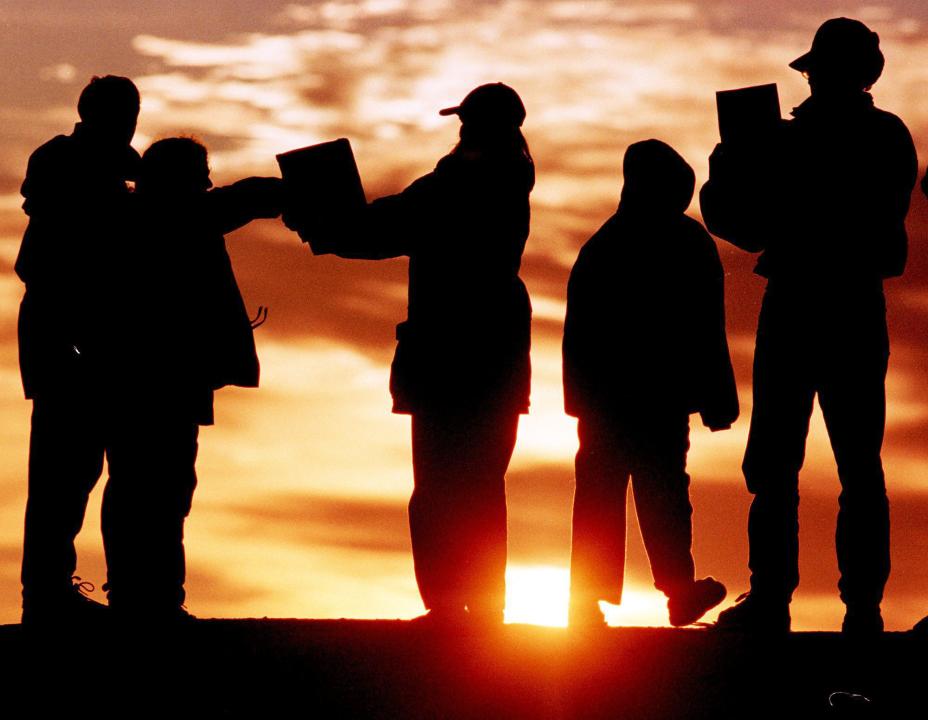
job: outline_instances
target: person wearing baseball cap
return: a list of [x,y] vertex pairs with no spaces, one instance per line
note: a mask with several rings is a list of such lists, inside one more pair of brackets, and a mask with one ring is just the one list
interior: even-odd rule
[[[885,421],[885,381],[889,352],[883,280],[903,273],[907,255],[906,216],[917,173],[915,149],[909,131],[898,117],[875,107],[869,91],[883,73],[884,61],[877,34],[857,20],[835,17],[820,26],[808,51],[789,64],[807,78],[812,95],[796,108],[753,163],[723,192],[718,186],[700,196],[708,229],[745,250],[762,252],[754,272],[768,279],[758,325],[754,362],[752,419],[743,468],[748,489],[754,495],[749,518],[751,589],[737,605],[720,614],[717,626],[728,629],[789,631],[790,601],[798,583],[798,482],[814,400],[817,395],[836,460],[841,487],[836,536],[840,597],[847,607],[842,630],[852,636],[873,636],[884,629],[880,606],[889,572],[889,512],[881,455]],[[735,220],[737,187],[748,188],[752,216]]]
[[395,413],[411,415],[414,490],[408,507],[415,573],[426,612],[422,620],[443,625],[465,622],[503,623],[507,537],[505,476],[514,448],[519,417],[528,411],[530,378],[529,358],[531,306],[519,269],[530,225],[529,196],[535,180],[534,164],[521,128],[527,113],[515,89],[498,82],[475,88],[456,106],[439,111],[443,116],[457,115],[461,122],[458,144],[431,171],[398,194],[374,200],[339,232],[330,250],[340,257],[366,259],[409,257],[408,318],[397,326],[397,347],[391,369],[390,385]]
[[514,89],[500,82],[479,86],[469,93],[458,106],[445,108],[439,111],[441,116],[457,115],[464,124],[492,127],[507,127],[514,128],[521,127],[527,114],[521,99]]

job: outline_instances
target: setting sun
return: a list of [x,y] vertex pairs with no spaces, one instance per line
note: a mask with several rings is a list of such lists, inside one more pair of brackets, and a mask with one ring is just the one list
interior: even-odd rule
[[567,609],[569,593],[569,572],[567,568],[547,565],[529,566],[510,565],[506,572],[507,590],[505,617],[506,623],[521,623],[560,627],[567,627]]

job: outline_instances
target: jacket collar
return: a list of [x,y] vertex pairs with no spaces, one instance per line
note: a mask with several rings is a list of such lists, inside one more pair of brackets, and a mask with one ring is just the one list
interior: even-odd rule
[[854,113],[863,112],[874,107],[874,103],[872,95],[866,92],[851,95],[838,97],[827,97],[812,95],[791,111],[791,115],[797,119],[801,119],[831,115],[844,115]]

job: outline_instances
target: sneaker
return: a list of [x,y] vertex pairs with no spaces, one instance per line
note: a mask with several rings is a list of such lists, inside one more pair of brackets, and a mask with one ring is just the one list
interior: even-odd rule
[[40,601],[32,600],[23,603],[22,624],[32,626],[50,625],[63,626],[89,625],[106,621],[110,615],[107,606],[94,600],[88,595],[96,590],[93,584],[78,577],[73,575],[70,589],[57,599]]
[[736,605],[720,613],[714,627],[721,630],[727,630],[747,632],[780,633],[789,633],[791,622],[788,602],[774,602],[758,598],[756,594],[748,592],[743,594],[736,599]]
[[857,607],[849,606],[846,611],[842,626],[842,635],[858,638],[878,637],[883,632],[884,626],[879,605],[875,606]]
[[668,607],[670,624],[676,627],[680,627],[692,624],[698,620],[707,612],[722,602],[727,593],[725,586],[710,576],[696,581],[682,592],[677,592],[670,596],[667,603]]

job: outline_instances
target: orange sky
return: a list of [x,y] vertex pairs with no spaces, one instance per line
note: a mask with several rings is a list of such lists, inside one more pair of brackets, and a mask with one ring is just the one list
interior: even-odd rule
[[[0,84],[0,449],[0,623],[18,619],[18,581],[29,406],[22,398],[16,363],[15,321],[21,286],[10,270],[25,223],[18,191],[29,152],[48,138],[71,129],[78,92],[92,73],[132,75],[144,95],[136,148],[158,137],[194,133],[210,147],[215,182],[275,171],[275,153],[344,135],[351,138],[369,197],[392,192],[428,170],[456,141],[457,121],[436,115],[479,83],[500,80],[517,87],[527,105],[526,133],[538,166],[532,230],[522,270],[535,304],[532,413],[523,419],[510,477],[510,618],[544,617],[536,598],[564,602],[575,424],[561,412],[560,344],[567,274],[581,244],[613,210],[621,184],[620,161],[627,144],[653,136],[675,145],[705,180],[706,158],[716,141],[714,90],[777,81],[784,113],[808,94],[803,79],[786,64],[805,51],[819,22],[840,13],[863,19],[880,33],[888,67],[874,92],[878,104],[906,120],[923,155],[928,136],[928,9],[920,0],[852,3],[767,2],[683,2],[372,0],[361,2],[278,3],[243,0],[211,3],[60,0],[6,0],[0,10],[0,37],[8,62]],[[217,400],[217,425],[201,433],[200,484],[188,528],[189,608],[202,616],[409,617],[421,612],[412,571],[404,505],[412,486],[407,417],[391,416],[387,381],[395,324],[405,316],[405,263],[314,258],[277,220],[252,224],[227,239],[248,307],[270,306],[270,320],[257,334],[264,375],[259,391],[223,390]],[[893,347],[885,460],[893,514],[893,573],[884,607],[888,628],[901,630],[928,613],[928,581],[922,560],[928,553],[928,300],[928,201],[916,195],[911,216],[911,258],[907,275],[887,285]],[[739,470],[750,410],[750,362],[762,281],[750,274],[753,258],[724,246],[730,336],[742,398],[742,418],[728,434],[694,430],[690,458],[698,572],[720,577],[735,595],[747,588],[745,527],[749,501]],[[833,545],[837,482],[821,419],[816,415],[802,485],[802,583],[793,609],[795,628],[835,628],[841,619]],[[627,605],[614,621],[664,623],[661,597],[655,590],[635,531],[631,532]],[[100,584],[104,580],[95,499],[80,543],[80,574]]]

